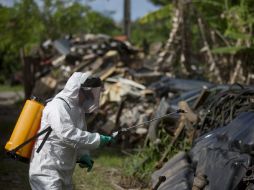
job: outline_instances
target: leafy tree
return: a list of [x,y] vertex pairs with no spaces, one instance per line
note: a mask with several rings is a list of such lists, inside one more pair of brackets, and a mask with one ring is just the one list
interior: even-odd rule
[[70,1],[66,0],[42,0],[39,8],[36,0],[20,0],[11,7],[5,7],[0,5],[0,41],[1,39],[0,48],[0,83],[4,82],[5,78],[9,78],[10,74],[21,67],[20,63],[19,54],[20,49],[23,48],[27,55],[34,46],[39,44],[47,39],[57,39],[67,34],[90,33],[104,33],[109,35],[118,33],[120,31],[111,19],[91,10],[86,6],[81,4],[75,0]]
[[43,38],[57,38],[63,34],[89,33],[104,33],[109,35],[114,34],[119,31],[119,30],[114,23],[112,19],[108,18],[97,12],[91,10],[88,6],[80,4],[76,1],[71,2],[69,1],[58,0],[52,1],[48,0],[44,0],[44,4],[42,14],[42,19],[46,28],[45,34],[47,35]]
[[132,29],[132,41],[137,44],[140,45],[146,40],[148,44],[154,42],[164,42],[167,40],[171,26],[171,13],[173,9],[173,5],[169,4],[165,6],[164,6],[160,9],[146,15],[133,24]]
[[[245,82],[247,78],[252,76],[250,72],[254,73],[253,54],[253,39],[254,8],[252,0],[190,0],[177,0],[173,1],[155,0],[150,0],[157,5],[162,5],[161,9],[144,17],[139,21],[146,23],[146,26],[151,26],[156,29],[156,23],[161,23],[165,27],[168,23],[174,22],[172,19],[167,22],[160,22],[164,15],[163,11],[167,6],[171,6],[171,12],[179,12],[181,18],[184,24],[182,25],[177,23],[172,25],[172,39],[162,41],[168,42],[164,53],[165,57],[157,60],[164,62],[167,60],[167,56],[179,55],[179,52],[175,54],[171,54],[175,49],[179,49],[183,52],[186,52],[186,59],[180,59],[180,55],[168,60],[174,60],[169,64],[165,63],[165,67],[172,70],[177,74],[183,75],[182,68],[182,64],[187,69],[188,73],[192,73],[191,67],[200,69],[195,76],[200,73],[199,77],[220,82],[232,82],[237,80],[235,76],[239,76],[239,82]],[[161,32],[157,32],[156,36],[158,40],[165,34]],[[173,19],[176,20],[180,16],[174,15]],[[176,43],[179,38],[182,43]],[[192,62],[181,61],[189,59]],[[143,36],[149,35],[147,31]],[[164,13],[170,15],[169,11]],[[171,32],[169,27],[168,33]],[[190,37],[187,38],[187,33]],[[177,47],[179,45],[182,47]]]
[[120,33],[120,28],[116,27],[115,23],[113,22],[111,18],[106,17],[101,14],[97,12],[92,11],[88,11],[86,16],[84,19],[83,26],[85,30],[85,32],[90,33],[102,33],[110,35],[115,35]]
[[1,80],[5,80],[4,79],[3,75],[8,76],[15,70],[20,67],[19,62],[19,52],[20,48],[24,48],[28,51],[32,46],[35,43],[40,39],[40,32],[42,31],[43,25],[38,21],[39,17],[39,9],[36,3],[32,0],[23,0],[22,3],[16,3],[13,7],[9,8],[1,6],[0,9],[0,41],[1,39],[0,47],[1,61],[0,59],[1,74]]

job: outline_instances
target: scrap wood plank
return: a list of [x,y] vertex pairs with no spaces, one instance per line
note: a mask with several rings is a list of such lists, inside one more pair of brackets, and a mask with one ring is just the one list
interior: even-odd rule
[[100,79],[104,81],[106,79],[113,74],[116,70],[116,66],[114,66],[104,71],[100,74]]
[[178,104],[179,109],[185,110],[187,113],[185,113],[185,117],[188,121],[192,123],[196,123],[198,121],[198,117],[197,114],[195,114],[189,106],[187,102],[185,101],[180,101]]
[[208,97],[210,95],[210,91],[206,90],[208,89],[203,89],[199,96],[195,102],[193,106],[193,110],[195,110],[204,103],[204,102]]
[[95,59],[96,58],[92,58],[88,60],[86,60],[73,69],[74,70],[71,72],[75,73],[73,72],[78,72],[82,70],[86,67],[93,63]]

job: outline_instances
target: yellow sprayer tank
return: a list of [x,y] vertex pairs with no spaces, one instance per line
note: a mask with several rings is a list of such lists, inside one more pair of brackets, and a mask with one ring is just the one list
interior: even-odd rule
[[[42,110],[44,109],[44,105],[38,102],[34,99],[30,100],[27,100],[24,106],[16,124],[12,134],[9,140],[5,146],[6,151],[10,151],[12,150],[24,142],[28,139],[36,135],[40,127],[41,118],[42,114]],[[19,157],[26,159],[30,159],[31,154],[34,144],[35,141],[32,141],[17,151],[16,154]]]

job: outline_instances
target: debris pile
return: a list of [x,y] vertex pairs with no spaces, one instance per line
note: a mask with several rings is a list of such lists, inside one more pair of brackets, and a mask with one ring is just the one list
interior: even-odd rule
[[[162,168],[154,172],[152,176],[152,181],[154,189],[170,189],[174,190],[193,189],[250,189],[253,185],[252,161],[253,159],[253,121],[254,117],[253,108],[254,89],[240,87],[234,88],[229,87],[227,91],[223,85],[224,90],[217,88],[213,92],[212,97],[207,96],[207,99],[197,113],[199,118],[192,127],[195,134],[193,146],[189,152],[180,152],[162,166]],[[163,182],[161,181],[162,175],[166,178]]]
[[[246,171],[242,169],[251,167],[250,161],[252,152],[251,129],[251,123],[244,125],[245,117],[252,114],[254,90],[238,85],[218,85],[203,81],[172,78],[165,72],[158,72],[158,66],[145,59],[143,53],[128,42],[124,42],[102,35],[86,35],[79,37],[74,37],[53,41],[48,41],[43,44],[41,49],[43,55],[41,59],[46,69],[38,70],[36,75],[38,79],[32,94],[45,99],[52,97],[63,88],[70,75],[74,72],[81,72],[90,71],[94,75],[100,77],[104,82],[106,90],[102,94],[100,110],[95,114],[87,115],[87,124],[90,130],[110,135],[115,131],[133,126],[181,109],[188,113],[175,114],[120,134],[117,140],[124,151],[128,148],[135,148],[139,145],[144,144],[140,154],[143,160],[135,166],[134,173],[143,176],[150,173],[144,171],[146,167],[152,165],[153,170],[157,170],[152,176],[152,184],[154,189],[205,189],[220,189],[221,182],[225,182],[224,190],[239,186],[248,186],[252,178],[244,177]],[[219,182],[214,179],[221,169],[222,165],[227,163],[224,173],[230,174]],[[235,157],[239,158],[244,167],[239,169],[240,163],[234,161]],[[169,158],[180,151],[191,150],[187,153],[181,152],[168,161]],[[209,168],[215,159],[219,159],[213,168]],[[232,163],[237,169],[231,169]],[[245,138],[243,134],[251,135]],[[237,177],[233,178],[238,171]]]
[[[73,37],[53,41],[49,40],[42,44],[41,49],[41,58],[44,69],[38,70],[35,77],[38,78],[35,84],[32,94],[40,98],[44,101],[49,98],[53,97],[56,93],[63,89],[66,82],[73,72],[84,72],[89,71],[95,76],[100,77],[104,82],[105,89],[101,99],[101,108],[99,113],[87,116],[87,122],[91,131],[98,131],[101,133],[110,135],[114,131],[120,128],[126,128],[136,124],[149,120],[153,115],[154,106],[156,106],[158,99],[154,98],[154,91],[147,88],[149,84],[158,80],[162,77],[162,73],[156,72],[152,64],[146,62],[143,52],[133,46],[129,42],[125,42],[103,35],[96,35],[88,34],[83,36]],[[148,130],[146,125],[131,131],[131,133],[121,134],[120,140],[123,147],[132,147],[144,140]]]
[[35,75],[36,81],[32,94],[43,98],[44,99],[50,97],[63,88],[64,83],[73,72],[83,71],[90,71],[94,74],[101,77],[104,80],[114,73],[121,73],[123,76],[126,71],[126,66],[131,67],[132,64],[137,64],[134,66],[138,66],[139,61],[139,50],[133,47],[130,43],[117,40],[104,35],[96,35],[89,34],[77,37],[71,37],[53,41],[49,40],[42,44],[40,49],[38,50],[41,62],[36,65],[41,65],[42,68],[38,69]]
[[[32,94],[45,100],[52,97],[63,88],[70,75],[74,72],[81,72],[90,71],[94,75],[100,77],[104,82],[106,91],[102,94],[101,105],[101,110],[96,115],[88,115],[87,122],[91,131],[98,131],[104,134],[112,135],[112,132],[121,128],[127,128],[178,109],[178,100],[174,95],[183,95],[191,90],[196,89],[196,96],[203,87],[209,88],[212,84],[211,83],[194,80],[175,79],[166,76],[166,73],[156,71],[157,66],[145,59],[143,52],[132,46],[130,43],[117,40],[104,35],[94,35],[88,34],[83,36],[71,37],[53,41],[49,40],[42,44],[41,49],[41,60],[45,67],[36,73],[37,80],[34,87]],[[122,143],[122,147],[134,147],[138,144],[143,143],[147,134],[150,140],[154,137],[156,140],[156,129],[158,124],[163,123],[159,121],[155,121],[150,125],[145,125],[126,133],[121,134],[119,141]],[[166,128],[168,133],[172,133],[179,114],[176,119],[166,118],[162,121],[166,121],[165,127],[168,121],[171,125]],[[171,101],[175,98],[175,102]]]

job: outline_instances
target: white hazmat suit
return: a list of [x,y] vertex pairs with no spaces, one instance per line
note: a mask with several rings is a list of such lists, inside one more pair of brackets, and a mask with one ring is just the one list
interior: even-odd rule
[[82,155],[90,149],[94,149],[98,147],[100,143],[100,137],[99,133],[90,133],[86,131],[86,125],[84,119],[84,113],[79,104],[79,92],[81,84],[89,77],[89,73],[80,73],[76,72],[70,77],[62,91],[55,96],[53,100],[48,103],[44,109],[41,122],[41,127],[39,132],[51,125],[52,131],[49,137],[40,152],[38,154],[36,151],[42,141],[43,136],[38,138],[35,144],[30,162],[29,175],[30,184],[33,190],[59,190],[72,189],[72,176],[78,157]]

